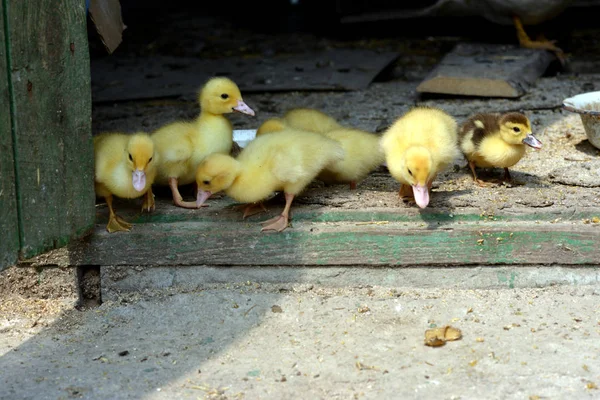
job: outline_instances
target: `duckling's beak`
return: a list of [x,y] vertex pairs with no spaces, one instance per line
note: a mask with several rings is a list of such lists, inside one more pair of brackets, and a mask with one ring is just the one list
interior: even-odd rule
[[255,112],[242,100],[240,98],[236,107],[233,107],[233,110],[246,114],[253,116],[255,116]]
[[144,171],[142,170],[135,170],[132,175],[132,182],[134,189],[140,192],[145,188],[146,184],[146,175]]
[[522,142],[527,145],[533,148],[537,149],[541,149],[542,145],[542,143],[536,138],[531,134],[528,134],[523,140]]
[[429,202],[429,192],[427,186],[416,184],[417,185],[412,185],[413,192],[415,200],[415,201],[420,208],[426,208]]
[[204,191],[199,189],[197,193],[197,199],[196,204],[199,209],[204,203],[212,194],[210,191]]

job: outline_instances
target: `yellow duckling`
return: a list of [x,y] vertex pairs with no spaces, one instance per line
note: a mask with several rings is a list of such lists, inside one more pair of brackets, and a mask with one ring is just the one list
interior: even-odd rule
[[461,127],[459,135],[459,145],[468,162],[475,182],[482,186],[487,184],[478,179],[474,167],[481,167],[485,168],[494,167],[504,168],[505,174],[504,179],[510,181],[511,177],[508,168],[513,166],[525,155],[526,145],[538,150],[542,147],[542,143],[532,135],[530,122],[524,114],[515,112],[502,114],[496,113],[475,114],[468,119]]
[[[337,141],[341,144],[345,154],[344,158],[329,165],[316,177],[328,184],[341,183],[349,183],[351,191],[355,189],[357,182],[361,181],[373,170],[384,162],[384,155],[379,145],[380,136],[362,130],[343,127],[339,124],[334,130],[326,131],[322,125],[313,125],[313,132],[320,133],[329,138]],[[272,118],[264,122],[257,130],[257,136],[284,130],[288,126],[287,119]],[[328,118],[325,114],[315,110],[303,109],[310,111],[316,111],[316,115],[323,115]],[[301,133],[307,131],[296,128]]]
[[357,182],[362,181],[372,171],[383,163],[385,159],[384,154],[379,144],[380,139],[379,135],[357,129],[347,128],[342,128],[326,132],[324,135],[329,138],[339,142],[344,150],[345,154],[343,159],[329,165],[319,174],[318,178],[326,183],[349,183],[351,191],[356,189]]
[[157,171],[158,156],[155,151],[155,146],[149,135],[142,132],[133,135],[122,133],[104,133],[94,136],[95,175],[95,189],[97,197],[105,197],[109,210],[109,220],[107,226],[108,232],[123,231],[129,231],[132,225],[115,214],[113,207],[113,196],[130,199],[145,196],[142,207],[142,211],[151,211],[155,209],[155,204],[151,186],[155,179]]
[[429,203],[429,194],[432,183],[438,173],[460,155],[457,143],[457,124],[454,118],[440,109],[429,107],[415,107],[397,120],[384,133],[380,143],[385,155],[387,166],[392,176],[401,183],[399,194],[403,200],[414,200],[420,208],[425,208]]
[[195,120],[187,122],[179,121],[164,126],[152,133],[152,138],[156,145],[161,161],[158,168],[156,183],[170,186],[175,204],[180,207],[187,208],[197,208],[196,202],[184,202],[177,186],[194,182],[197,166],[206,156],[212,153],[229,154],[232,148],[233,140],[233,129],[231,123],[224,115],[235,111],[254,116],[254,112],[243,100],[238,86],[228,78],[217,77],[211,79],[204,85],[199,94],[200,114]]
[[281,215],[263,222],[264,226],[260,231],[273,230],[281,232],[288,226],[290,208],[293,200],[317,175],[325,166],[344,157],[344,153],[340,144],[319,134],[308,132],[299,132],[291,129],[287,129],[276,134],[263,135],[251,141],[235,159],[228,155],[220,154],[212,154],[202,161],[197,171],[196,182],[198,187],[197,202],[199,208],[212,194],[222,191],[237,201],[244,203],[252,203],[259,202],[267,198],[275,191],[284,191],[286,205]]
[[293,128],[297,129],[310,131],[320,133],[325,133],[337,129],[344,128],[334,118],[318,110],[310,108],[295,108],[286,112],[283,117],[284,123]]
[[283,119],[277,118],[271,118],[262,123],[259,127],[256,132],[256,137],[263,135],[267,133],[271,133],[281,131],[285,129],[286,125]]

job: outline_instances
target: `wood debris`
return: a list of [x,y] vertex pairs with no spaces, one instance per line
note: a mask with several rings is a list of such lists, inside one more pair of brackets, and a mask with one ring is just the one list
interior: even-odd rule
[[458,329],[448,325],[441,327],[437,328],[429,329],[425,331],[425,339],[424,343],[428,346],[435,347],[443,346],[448,341],[453,341],[458,340],[462,338],[462,332]]
[[369,366],[364,364],[359,361],[356,361],[355,366],[358,370],[378,370],[378,368],[374,366]]

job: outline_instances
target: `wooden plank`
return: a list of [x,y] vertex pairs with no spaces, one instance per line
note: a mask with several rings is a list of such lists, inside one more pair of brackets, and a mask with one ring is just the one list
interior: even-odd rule
[[545,71],[554,58],[552,54],[544,50],[528,49],[510,45],[500,45],[469,43],[460,43],[442,59],[440,63],[417,88],[416,92],[473,96],[517,98],[525,94],[528,90]]
[[217,75],[227,76],[234,80],[243,92],[257,92],[311,90],[365,90],[378,73],[397,58],[399,54],[395,52],[379,52],[363,49],[332,49],[327,51],[289,56],[277,56],[270,58],[235,58],[212,60],[184,57],[151,56],[144,60],[139,58],[109,57],[94,62],[92,66],[93,96],[94,102],[117,101],[174,96],[185,96],[195,99],[197,91],[208,78]]
[[0,114],[0,230],[2,238],[0,242],[0,271],[5,268],[14,264],[17,260],[19,248],[19,236],[14,169],[13,147],[9,93],[9,89],[6,42],[5,40],[4,9],[0,6],[0,109],[4,110]]
[[494,220],[475,214],[450,215],[441,213],[413,214],[391,210],[381,210],[374,212],[299,211],[293,213],[293,226],[280,234],[260,233],[260,225],[256,224],[266,216],[241,222],[234,212],[204,213],[185,213],[184,219],[170,220],[163,215],[145,216],[132,221],[136,224],[131,232],[124,234],[107,234],[103,223],[89,239],[70,248],[70,263],[76,265],[199,266],[350,266],[354,265],[385,266],[510,265],[578,265],[595,264],[600,256],[600,249],[597,245],[599,224],[582,224],[579,217],[591,217],[594,213],[572,216],[574,222],[553,223],[557,215],[517,216],[496,216]]
[[90,16],[103,43],[109,53],[113,53],[122,41],[122,33],[125,28],[122,18],[121,12],[121,8],[119,0],[91,0],[89,12]]
[[7,6],[8,40],[10,46],[15,136],[21,231],[21,251],[23,257],[29,257],[49,249],[65,245],[72,238],[79,237],[91,229],[94,221],[93,150],[91,131],[91,101],[85,3],[77,0],[54,1],[50,0],[4,0]]

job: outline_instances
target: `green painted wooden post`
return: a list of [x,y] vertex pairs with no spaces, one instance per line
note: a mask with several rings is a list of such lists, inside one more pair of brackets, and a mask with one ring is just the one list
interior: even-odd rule
[[6,42],[3,10],[0,8],[0,111],[0,155],[0,270],[15,263],[18,257],[19,245],[19,234],[17,218],[16,193],[15,186],[11,122],[9,95]]
[[91,92],[85,4],[83,0],[2,0],[5,14],[7,43],[11,88],[11,105],[14,134],[16,184],[19,215],[21,258],[27,258],[53,248],[62,246],[91,230],[95,219],[93,175],[93,146],[91,132]]

